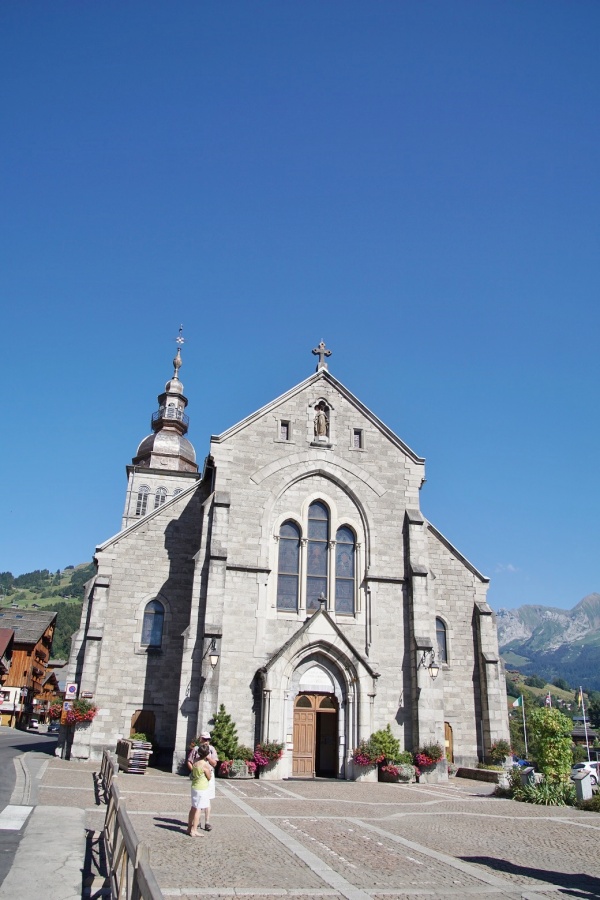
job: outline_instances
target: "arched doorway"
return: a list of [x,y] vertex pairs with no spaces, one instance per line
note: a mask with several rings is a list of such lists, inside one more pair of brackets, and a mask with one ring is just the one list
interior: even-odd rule
[[454,762],[453,745],[453,730],[449,722],[444,722],[445,738],[445,755],[449,762]]
[[295,698],[294,707],[293,738],[293,756],[292,775],[298,777],[333,777],[337,776],[338,758],[338,701],[334,694],[312,693],[301,693]]

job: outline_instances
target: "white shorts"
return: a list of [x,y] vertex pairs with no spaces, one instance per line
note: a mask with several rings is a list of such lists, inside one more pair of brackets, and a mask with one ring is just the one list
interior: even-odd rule
[[207,809],[210,805],[210,789],[200,790],[196,790],[192,789],[191,794],[191,804],[194,809]]

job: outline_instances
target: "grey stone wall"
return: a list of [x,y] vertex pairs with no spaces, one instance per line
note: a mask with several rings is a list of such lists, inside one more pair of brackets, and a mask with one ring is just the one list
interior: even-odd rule
[[[161,750],[171,753],[175,745],[184,632],[189,625],[195,565],[194,558],[200,543],[200,491],[193,491],[159,510],[97,552],[98,575],[84,615],[84,627],[77,642],[83,646],[83,655],[73,666],[82,690],[92,691],[100,711],[90,726],[76,730],[71,756],[98,758],[104,746],[114,748],[117,738],[129,735],[133,713],[141,709],[154,712],[156,724],[155,736]],[[154,650],[143,646],[141,642],[143,615],[146,604],[155,597],[164,605],[165,613],[162,648]]]

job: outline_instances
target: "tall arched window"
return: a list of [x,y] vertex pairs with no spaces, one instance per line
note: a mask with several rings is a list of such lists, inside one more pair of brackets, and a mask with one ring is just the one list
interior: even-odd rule
[[147,513],[147,508],[149,491],[149,487],[145,485],[141,485],[138,490],[136,509],[136,516],[143,516]]
[[306,609],[311,610],[319,609],[320,604],[318,598],[322,592],[326,597],[328,593],[328,552],[329,530],[329,512],[325,504],[319,501],[315,501],[310,505],[308,515],[307,580]]
[[167,495],[167,490],[163,487],[159,487],[155,494],[155,499],[154,508],[156,509],[165,503]]
[[287,521],[282,524],[279,534],[277,603],[277,609],[296,611],[298,607],[299,585],[300,539],[300,529],[293,521]]
[[341,526],[336,533],[336,549],[335,558],[336,562],[335,581],[335,612],[343,614],[354,614],[355,580],[355,536],[352,530],[347,526]]
[[144,612],[142,631],[141,644],[148,647],[157,648],[161,647],[164,619],[164,605],[155,599],[150,601],[146,606]]
[[438,655],[438,662],[445,663],[448,661],[447,652],[447,641],[446,628],[445,624],[441,618],[437,617],[436,620],[436,632]]

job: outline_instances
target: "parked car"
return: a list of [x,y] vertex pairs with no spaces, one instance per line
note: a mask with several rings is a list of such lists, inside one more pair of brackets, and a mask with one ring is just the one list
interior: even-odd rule
[[515,754],[513,757],[513,766],[517,767],[529,767],[533,765],[526,760],[518,757]]
[[32,718],[29,720],[28,727],[27,725],[28,730],[37,731],[39,731],[39,722],[37,718]]
[[590,779],[593,786],[600,782],[600,762],[596,761],[585,761],[583,762],[577,763],[572,767],[571,776],[572,777],[583,772],[590,775]]
[[49,724],[47,731],[47,733],[52,734],[58,733],[60,730],[60,726],[59,722],[55,721]]

